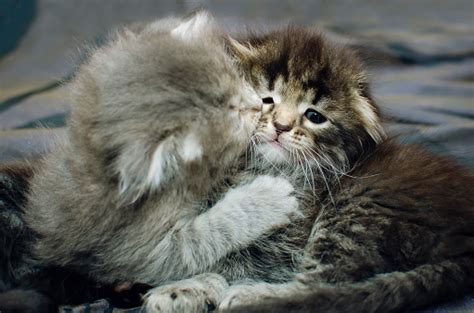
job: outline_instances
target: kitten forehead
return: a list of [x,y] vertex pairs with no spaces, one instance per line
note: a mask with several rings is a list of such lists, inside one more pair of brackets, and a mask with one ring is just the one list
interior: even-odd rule
[[258,77],[259,82],[257,88],[262,98],[270,97],[273,99],[273,103],[276,104],[280,104],[282,101],[281,91],[283,86],[283,79],[284,78],[280,77],[277,79],[273,89],[272,90],[268,89],[268,80],[262,75]]

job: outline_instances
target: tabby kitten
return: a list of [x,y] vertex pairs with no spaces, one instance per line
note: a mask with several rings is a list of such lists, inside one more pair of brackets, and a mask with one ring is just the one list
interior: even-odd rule
[[352,52],[327,42],[319,35],[308,30],[290,28],[285,30],[251,38],[241,42],[233,42],[234,50],[239,57],[246,73],[263,99],[264,107],[255,148],[258,155],[274,165],[290,166],[307,168],[319,202],[314,208],[316,217],[294,279],[282,284],[261,283],[237,285],[229,290],[220,306],[223,312],[393,312],[416,308],[465,294],[474,287],[474,177],[473,172],[450,159],[435,155],[420,147],[400,144],[391,139],[386,139],[380,121],[379,110],[371,97],[363,69]]
[[[243,249],[264,233],[288,223],[292,215],[299,213],[291,184],[284,179],[268,176],[252,177],[229,191],[209,209],[206,201],[209,191],[217,184],[222,184],[226,172],[233,167],[248,145],[260,114],[261,104],[254,91],[239,74],[234,62],[224,50],[222,36],[204,12],[183,21],[170,20],[158,21],[136,31],[126,30],[118,34],[113,41],[93,53],[90,59],[79,71],[72,85],[74,103],[68,124],[67,134],[44,159],[31,179],[26,203],[25,220],[37,238],[32,243],[34,263],[44,266],[60,266],[88,275],[98,282],[111,284],[123,281],[134,281],[154,285],[173,279],[181,279],[204,271],[233,250]],[[225,284],[218,276],[214,281]]]
[[[263,112],[256,134],[247,171],[265,173],[278,173],[292,182],[300,195],[300,209],[306,217],[257,240],[250,247],[227,255],[213,270],[233,283],[230,289],[210,283],[206,274],[156,288],[148,294],[146,304],[148,312],[206,312],[207,290],[220,295],[221,303],[210,303],[211,308],[217,305],[222,312],[392,312],[419,307],[466,293],[473,286],[474,196],[471,191],[474,181],[472,173],[449,159],[431,154],[420,147],[401,145],[385,136],[378,107],[371,96],[364,69],[354,53],[346,48],[331,43],[313,31],[297,28],[290,28],[241,40],[229,39],[230,52],[239,60],[243,73],[262,98]],[[239,282],[240,279],[254,279],[252,283]]]

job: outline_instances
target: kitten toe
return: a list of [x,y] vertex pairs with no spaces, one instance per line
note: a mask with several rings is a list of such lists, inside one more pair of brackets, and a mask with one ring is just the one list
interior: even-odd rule
[[198,313],[203,313],[208,312],[208,308],[212,303],[209,299],[205,299],[198,293],[191,289],[171,287],[170,288],[164,287],[160,287],[152,290],[147,296],[145,302],[146,312],[159,313],[177,313],[181,312]]
[[227,283],[224,278],[216,274],[203,274],[193,278],[173,283],[155,288],[149,291],[145,298],[145,307],[147,313],[180,313],[184,312],[188,313],[203,313],[212,312],[217,307],[217,300],[224,289],[228,287]]

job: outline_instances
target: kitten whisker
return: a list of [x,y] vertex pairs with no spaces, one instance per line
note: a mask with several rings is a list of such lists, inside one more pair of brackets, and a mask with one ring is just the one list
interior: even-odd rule
[[313,172],[312,171],[311,165],[308,160],[307,158],[304,150],[300,150],[305,161],[305,167],[303,168],[306,168],[306,165],[311,177],[311,181],[309,181],[311,191],[315,199],[318,198],[319,200],[319,198],[316,193],[316,183]]
[[306,146],[306,147],[309,151],[313,153],[319,158],[332,168],[334,172],[342,176],[345,176],[353,178],[354,177],[346,173],[350,171],[345,171],[338,168],[333,164],[333,161],[323,153],[322,154],[318,153],[315,149],[309,146]]
[[[322,177],[329,195],[332,204],[335,205],[335,202],[331,191],[330,184],[327,177],[326,176],[323,169],[322,168],[320,162],[319,163],[318,159],[314,158],[315,163]],[[310,170],[311,172],[311,168],[310,166]]]
[[[318,161],[318,166],[320,166],[330,173],[334,176],[338,183],[339,187],[341,187],[340,176],[342,176],[345,174],[337,168],[328,160],[324,154],[325,153],[320,154],[315,151],[312,151],[322,160],[320,161],[325,161],[327,165],[328,165],[332,168],[328,168],[324,166],[320,163]],[[310,147],[306,147],[307,149],[307,151],[311,151],[311,148]]]
[[[317,152],[312,150],[310,147],[303,145],[302,144],[302,149],[306,152],[307,152],[306,156],[315,162],[318,162],[317,158],[313,155],[312,156],[313,153],[317,155],[321,160],[321,161],[325,161],[331,168],[329,168],[320,163],[319,164],[322,168],[331,173],[334,174],[339,170],[333,165],[324,160]],[[336,177],[337,178],[338,178],[337,174]]]

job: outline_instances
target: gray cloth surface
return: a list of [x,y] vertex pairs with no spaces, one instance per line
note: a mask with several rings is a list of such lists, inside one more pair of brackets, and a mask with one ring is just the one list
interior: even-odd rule
[[[145,0],[136,1],[114,0],[0,0],[0,162],[36,157],[48,149],[57,133],[63,131],[64,121],[68,111],[68,96],[64,85],[84,57],[83,48],[86,44],[100,44],[110,29],[136,21],[149,20],[170,15],[182,15],[199,6],[209,9],[227,27],[232,30],[243,24],[249,24],[262,29],[269,29],[290,23],[319,27],[336,40],[355,46],[368,60],[375,98],[392,120],[387,126],[392,134],[401,134],[401,141],[421,143],[438,153],[451,155],[472,169],[474,164],[474,2],[470,0],[443,1],[439,0],[361,1],[262,0],[227,1]],[[474,312],[474,299],[467,300],[432,309],[426,312]]]

